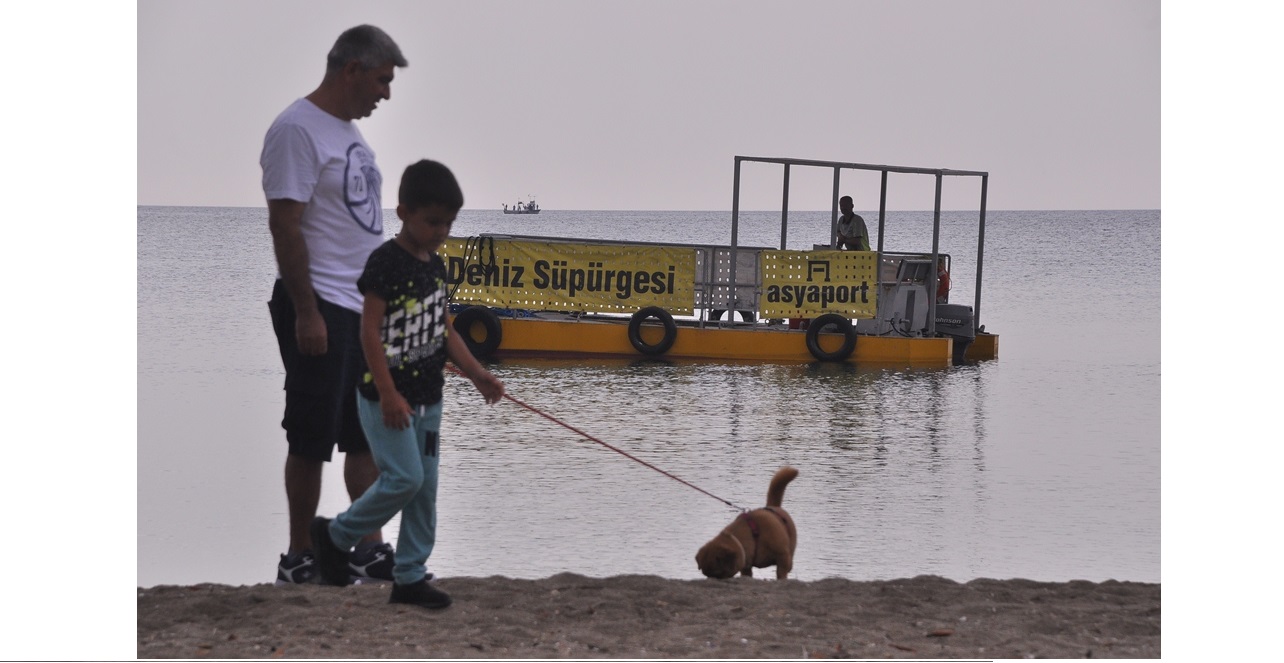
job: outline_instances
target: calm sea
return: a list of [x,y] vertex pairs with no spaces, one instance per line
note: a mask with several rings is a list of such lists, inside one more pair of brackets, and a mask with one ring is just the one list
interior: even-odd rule
[[[954,579],[1003,578],[1160,581],[1160,213],[1155,211],[990,211],[987,220],[981,323],[1001,337],[999,360],[937,370],[891,366],[510,360],[492,366],[515,397],[741,507],[761,507],[772,472],[786,463],[801,470],[784,498],[800,529],[795,578],[872,580],[935,574]],[[275,268],[264,208],[139,207],[138,214],[138,585],[271,582],[286,542],[282,373],[266,307]],[[729,507],[508,402],[486,407],[468,384],[452,376],[447,387],[437,547],[428,565],[438,575],[540,578],[566,570],[595,577],[639,573],[699,579],[693,554],[736,515]],[[488,232],[689,243],[730,243],[730,212],[547,211],[517,218],[489,210],[461,212],[454,235]],[[954,256],[952,301],[971,302],[975,279],[975,213],[944,213],[942,250]],[[886,250],[930,251],[931,214],[891,213]],[[828,212],[790,212],[788,249],[828,241]],[[741,245],[779,246],[779,213],[741,212]],[[338,462],[327,468],[320,513],[332,516],[347,505]],[[873,232],[878,215],[863,212]],[[388,213],[388,235],[400,224]]]

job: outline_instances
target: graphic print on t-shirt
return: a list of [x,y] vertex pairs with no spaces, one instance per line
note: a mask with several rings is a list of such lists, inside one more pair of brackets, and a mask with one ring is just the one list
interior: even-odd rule
[[345,203],[354,220],[364,229],[372,234],[382,234],[381,183],[381,174],[375,165],[374,158],[361,143],[355,142],[348,148],[345,169],[345,188],[344,193]]
[[445,341],[446,313],[447,308],[443,288],[437,288],[425,299],[414,299],[409,296],[403,296],[388,302],[388,308],[383,327],[386,354],[390,368],[398,368],[423,360],[440,350]]

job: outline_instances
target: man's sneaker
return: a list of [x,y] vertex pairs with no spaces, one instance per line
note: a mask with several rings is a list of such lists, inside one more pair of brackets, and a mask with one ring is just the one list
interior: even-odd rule
[[452,601],[451,597],[442,591],[431,586],[426,579],[407,585],[394,584],[391,593],[389,603],[395,604],[399,603],[415,605],[430,609],[438,609],[445,608],[451,605]]
[[329,519],[318,516],[313,521],[310,527],[310,532],[313,544],[317,569],[322,583],[339,586],[345,586],[351,583],[348,565],[348,551],[339,548],[332,540],[329,531]]
[[[395,553],[391,544],[384,542],[375,543],[369,542],[360,542],[349,558],[349,564],[351,579],[354,584],[369,584],[379,582],[395,582],[393,571],[395,564]],[[425,579],[430,583],[435,581],[435,575],[427,572]]]
[[275,582],[276,587],[296,584],[316,583],[316,569],[314,557],[312,551],[304,551],[299,553],[287,554],[281,554],[278,566],[277,578]]
[[393,581],[394,553],[393,547],[385,542],[361,542],[349,557],[349,570],[353,582],[359,584],[364,582],[383,581],[389,582]]

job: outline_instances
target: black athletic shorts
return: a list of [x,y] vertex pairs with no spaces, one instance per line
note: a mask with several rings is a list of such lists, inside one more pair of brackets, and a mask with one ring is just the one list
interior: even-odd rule
[[290,454],[321,461],[329,461],[336,445],[341,452],[370,451],[358,418],[355,396],[356,386],[366,369],[359,338],[360,314],[318,298],[318,306],[327,328],[327,351],[325,355],[312,356],[300,355],[297,346],[294,306],[282,281],[278,279],[275,283],[269,308],[285,372],[286,405],[282,426],[285,430]]

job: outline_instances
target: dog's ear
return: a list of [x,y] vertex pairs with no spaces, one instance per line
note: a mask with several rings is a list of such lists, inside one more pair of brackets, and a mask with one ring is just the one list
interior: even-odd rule
[[715,542],[711,541],[700,548],[695,557],[699,569],[706,577],[718,579],[729,577],[725,571],[727,554],[731,552],[724,549]]
[[714,559],[714,549],[710,542],[701,547],[696,554],[695,558],[698,568],[702,570],[709,568]]
[[701,565],[702,569],[708,577],[722,579],[733,577],[738,569],[738,552],[728,547],[717,546],[709,549]]

